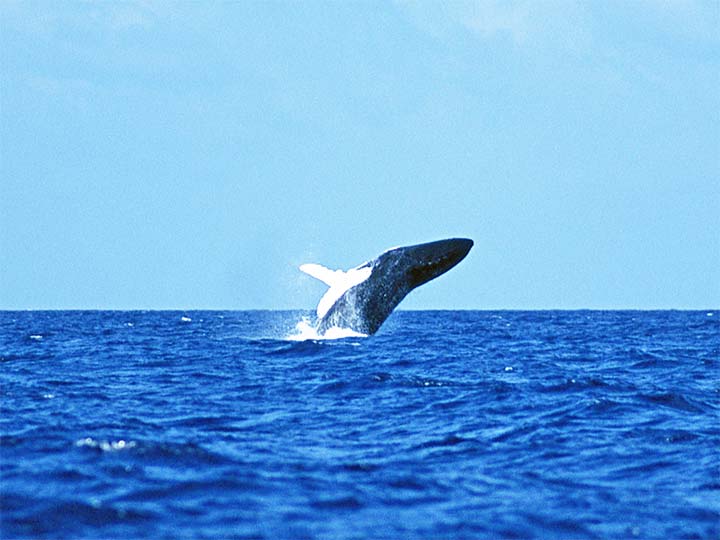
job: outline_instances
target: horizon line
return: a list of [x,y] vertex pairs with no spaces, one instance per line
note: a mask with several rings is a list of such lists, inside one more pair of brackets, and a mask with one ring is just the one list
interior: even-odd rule
[[[44,312],[61,312],[65,311],[82,312],[196,312],[200,311],[207,312],[282,312],[315,311],[315,308],[209,308],[193,307],[191,308],[0,308],[0,313],[7,312],[29,312],[33,311]],[[548,307],[522,308],[512,307],[514,308],[441,308],[407,309],[399,308],[393,311],[410,312],[444,312],[453,311],[486,312],[508,311],[525,312],[531,311],[540,312],[581,311],[696,311],[704,311],[709,312],[720,311],[720,308],[670,307],[593,307],[559,308]]]

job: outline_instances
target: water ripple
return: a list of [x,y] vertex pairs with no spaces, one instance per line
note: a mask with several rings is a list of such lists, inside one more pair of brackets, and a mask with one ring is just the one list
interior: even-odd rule
[[701,312],[396,312],[376,336],[326,340],[287,341],[305,312],[0,312],[0,465],[1,537],[6,538],[525,538],[720,538],[720,483],[717,364],[720,352],[720,317]]

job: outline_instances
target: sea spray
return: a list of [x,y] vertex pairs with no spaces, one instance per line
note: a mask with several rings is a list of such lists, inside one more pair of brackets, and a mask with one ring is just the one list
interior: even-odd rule
[[322,334],[319,334],[309,317],[303,317],[296,325],[296,333],[287,336],[285,339],[292,341],[321,340],[333,340],[354,337],[367,337],[367,335],[352,330],[348,328],[332,327]]

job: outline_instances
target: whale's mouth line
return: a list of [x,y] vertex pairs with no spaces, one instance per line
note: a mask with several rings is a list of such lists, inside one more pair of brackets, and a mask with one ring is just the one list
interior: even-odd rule
[[420,264],[421,267],[426,267],[430,268],[434,267],[439,266],[446,262],[450,259],[450,254],[444,254],[430,261],[425,262]]
[[464,254],[457,249],[452,249],[436,255],[431,258],[421,261],[409,267],[407,272],[412,281],[414,286],[420,285],[448,271],[464,258]]

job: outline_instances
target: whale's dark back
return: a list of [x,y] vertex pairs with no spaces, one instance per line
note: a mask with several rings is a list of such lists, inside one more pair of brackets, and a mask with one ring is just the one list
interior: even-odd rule
[[367,264],[371,266],[372,272],[368,279],[346,291],[328,311],[318,324],[318,332],[322,334],[332,327],[348,328],[364,334],[374,334],[397,306],[411,290],[441,275],[459,263],[468,253],[473,245],[472,240],[455,238],[411,246],[396,248],[386,252]]

